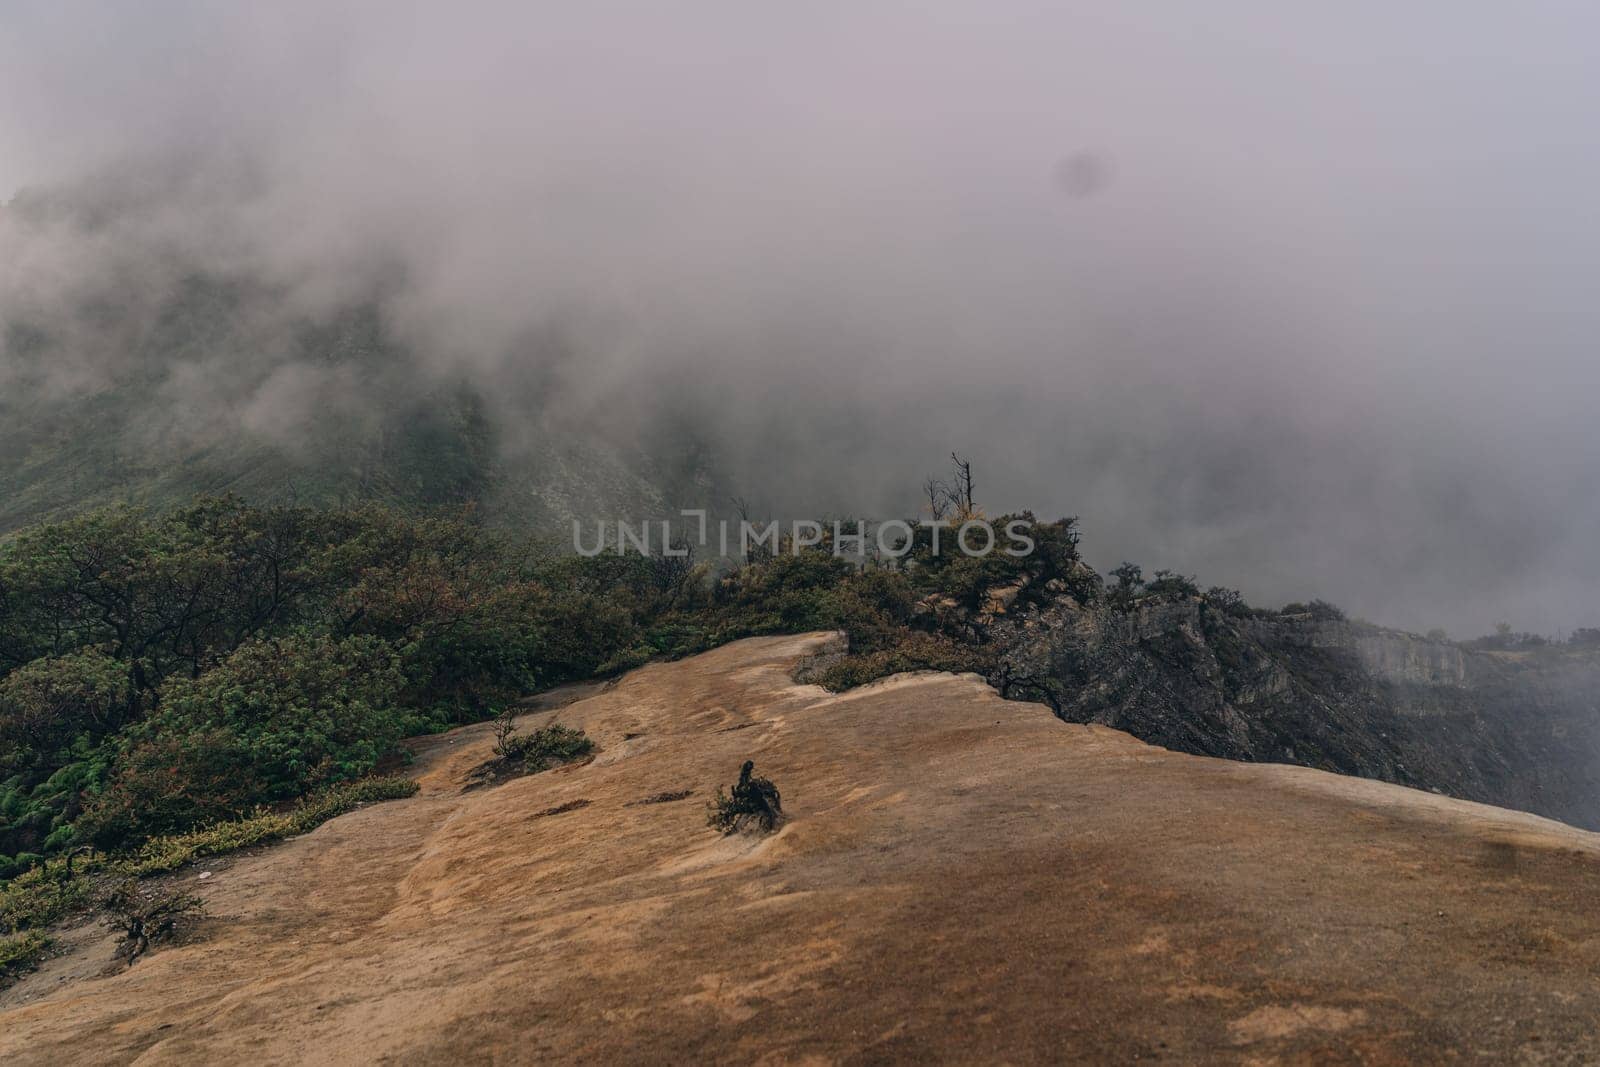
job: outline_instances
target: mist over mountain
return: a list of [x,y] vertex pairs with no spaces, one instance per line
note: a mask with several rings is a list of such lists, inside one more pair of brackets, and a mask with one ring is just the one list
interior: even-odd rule
[[1086,557],[1103,568],[1127,558],[1236,586],[1263,604],[1321,595],[1389,625],[1479,633],[1500,619],[1543,632],[1600,623],[1600,442],[1591,420],[1600,311],[1586,289],[1600,245],[1600,149],[1588,137],[1596,16],[1573,4],[1489,12],[1434,2],[1310,13],[1253,1],[1135,12],[1106,5],[821,4],[783,12],[737,4],[454,5],[429,12],[344,0],[223,10],[196,5],[11,5],[0,25],[0,464],[6,511],[16,522],[135,490],[158,502],[204,488],[343,498],[484,499],[529,522],[643,516],[740,492],[771,515],[912,513],[921,481],[954,447],[975,459],[986,505],[1083,516]]

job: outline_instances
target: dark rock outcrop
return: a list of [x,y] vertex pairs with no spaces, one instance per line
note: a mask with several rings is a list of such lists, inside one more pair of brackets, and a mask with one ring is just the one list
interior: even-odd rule
[[1008,697],[1046,702],[1066,721],[1104,724],[1173,750],[1247,761],[1289,763],[1366,777],[1533,812],[1587,827],[1600,827],[1600,662],[1594,651],[1555,646],[1527,652],[1493,653],[1341,619],[1275,615],[1218,605],[1204,596],[1146,596],[1125,603],[1108,596],[1077,597],[1055,587],[1007,589],[1000,612],[985,610],[954,619],[944,611],[938,625],[994,648],[996,666],[989,679]]

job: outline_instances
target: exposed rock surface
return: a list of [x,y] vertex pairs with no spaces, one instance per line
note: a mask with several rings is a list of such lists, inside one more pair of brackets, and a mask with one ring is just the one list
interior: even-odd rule
[[[418,760],[421,795],[360,810],[264,852],[206,864],[213,877],[189,882],[211,911],[200,941],[162,950],[107,978],[110,942],[97,936],[0,996],[0,1063],[33,1064],[735,1062],[1582,1063],[1600,1059],[1600,941],[1593,924],[1600,837],[1535,817],[1303,768],[1232,763],[1163,751],[1106,728],[1064,724],[1041,705],[1003,701],[973,676],[903,675],[837,696],[790,680],[792,668],[827,642],[815,636],[746,640],[690,660],[647,667],[553,714],[600,743],[595,760],[486,789],[462,790],[494,741],[486,724],[425,741]],[[724,837],[706,828],[704,799],[750,759],[781,788],[787,823],[773,835]],[[1130,625],[1178,648],[1193,617],[1176,608]],[[1283,671],[1254,660],[1242,676],[1269,703]]]
[[1285,762],[1384,780],[1538,813],[1588,827],[1600,827],[1600,660],[1594,652],[1554,647],[1534,653],[1487,653],[1356,622],[1222,610],[1202,596],[1152,596],[1118,607],[1104,597],[1077,598],[1062,589],[1041,588],[1012,596],[1006,616],[976,613],[960,620],[960,633],[997,648],[999,665],[990,678],[1007,696],[1046,701],[1064,720],[1113,726],[1151,743],[1187,752],[1260,762]]

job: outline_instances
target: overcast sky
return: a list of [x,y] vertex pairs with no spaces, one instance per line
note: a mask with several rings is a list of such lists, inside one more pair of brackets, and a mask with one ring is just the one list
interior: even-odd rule
[[[1583,2],[1112,3],[908,2],[449,3],[80,3],[12,1],[0,8],[0,194],[97,178],[153,187],[128,229],[209,264],[275,279],[307,307],[334,306],[384,269],[405,268],[385,312],[422,360],[493,383],[525,373],[553,322],[574,337],[568,389],[595,406],[640,376],[676,382],[750,495],[792,513],[909,511],[920,479],[953,447],[972,457],[990,507],[1081,515],[1091,561],[1174,567],[1268,603],[1320,595],[1383,623],[1472,634],[1503,618],[1529,630],[1600,624],[1600,433],[1595,427],[1600,326],[1600,15]],[[33,301],[105,261],[103,246],[0,248],[0,299]]]

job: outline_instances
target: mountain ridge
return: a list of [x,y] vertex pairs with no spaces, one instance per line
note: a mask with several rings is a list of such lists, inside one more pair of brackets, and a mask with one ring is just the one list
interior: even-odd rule
[[[417,753],[422,795],[348,814],[280,847],[177,876],[212,904],[212,929],[198,942],[163,949],[112,976],[93,977],[111,942],[96,939],[0,995],[0,1046],[10,1062],[170,1062],[244,1054],[265,1062],[605,1059],[1046,1059],[1416,1063],[1593,1055],[1597,950],[1588,915],[1600,837],[1532,816],[1294,767],[1242,764],[1171,753],[1103,727],[1064,724],[1041,705],[1002,700],[973,675],[905,674],[838,695],[790,680],[794,669],[837,638],[816,634],[744,640],[688,660],[645,667],[558,709],[530,711],[528,723],[563,722],[598,740],[595,759],[485,790],[464,788],[493,741],[487,724],[424,740]],[[705,827],[704,801],[749,758],[782,789],[787,822],[776,834],[722,836]],[[644,804],[664,790],[686,790],[690,798]]]

